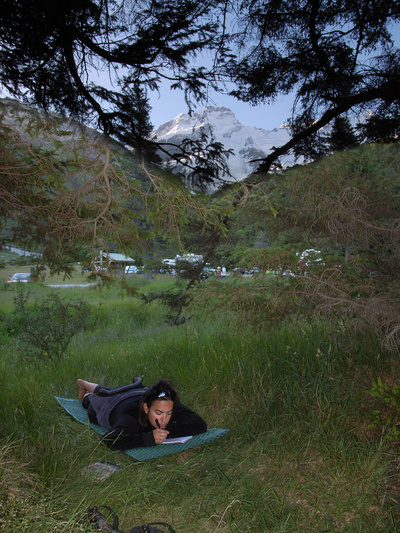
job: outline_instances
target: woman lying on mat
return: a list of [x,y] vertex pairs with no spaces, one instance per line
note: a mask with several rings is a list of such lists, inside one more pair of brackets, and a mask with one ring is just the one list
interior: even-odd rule
[[107,446],[115,450],[125,450],[131,448],[149,446],[163,443],[165,439],[203,433],[207,431],[207,426],[201,417],[181,404],[176,391],[169,380],[163,379],[158,381],[149,388],[144,387],[141,378],[135,378],[132,384],[111,389],[78,378],[79,398],[82,402],[83,407],[87,409],[89,420],[109,430],[103,438]]

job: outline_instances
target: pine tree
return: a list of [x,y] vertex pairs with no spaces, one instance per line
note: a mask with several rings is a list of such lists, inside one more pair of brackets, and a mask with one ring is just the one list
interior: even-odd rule
[[348,118],[346,117],[336,117],[333,122],[332,127],[330,133],[326,138],[330,151],[337,151],[346,149],[351,148],[359,144],[357,137],[354,132],[354,130]]
[[230,92],[239,99],[255,104],[272,102],[282,94],[294,94],[294,103],[291,121],[295,126],[291,140],[273,151],[261,162],[260,171],[268,171],[275,160],[292,149],[307,156],[313,148],[309,142],[325,126],[351,110],[355,114],[360,114],[368,110],[379,116],[400,118],[400,53],[393,36],[400,17],[400,4],[394,0],[360,0],[356,2],[337,0],[288,0],[284,2],[273,0],[251,0],[241,4],[238,17],[239,32],[236,36],[237,54],[225,66],[226,73],[237,86]]

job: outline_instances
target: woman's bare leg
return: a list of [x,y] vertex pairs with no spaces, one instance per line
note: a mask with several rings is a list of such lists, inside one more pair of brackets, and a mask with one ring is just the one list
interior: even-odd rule
[[98,384],[92,383],[81,379],[77,379],[77,384],[79,391],[78,399],[82,401],[86,394],[91,393],[93,393]]

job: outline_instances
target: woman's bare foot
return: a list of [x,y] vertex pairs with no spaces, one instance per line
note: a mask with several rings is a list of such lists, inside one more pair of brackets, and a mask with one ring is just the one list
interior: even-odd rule
[[77,380],[77,384],[79,391],[78,398],[81,402],[87,393],[93,393],[95,389],[97,386],[97,384],[93,383],[80,379]]

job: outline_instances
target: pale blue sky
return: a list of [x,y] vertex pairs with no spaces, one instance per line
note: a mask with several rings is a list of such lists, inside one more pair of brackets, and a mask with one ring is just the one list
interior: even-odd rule
[[[246,103],[237,101],[235,98],[222,95],[212,92],[207,105],[227,107],[232,110],[238,120],[245,126],[251,126],[269,130],[277,128],[289,118],[291,117],[291,112],[294,99],[294,95],[283,96],[279,96],[274,103],[264,105],[252,106]],[[150,103],[153,109],[151,115],[151,120],[154,128],[158,128],[162,124],[176,117],[181,113],[187,113],[188,109],[182,92],[175,90],[170,90],[168,84],[164,83],[161,87],[161,96],[157,92],[150,96]],[[392,34],[395,45],[400,46],[400,24],[396,24],[392,26]],[[205,63],[211,63],[206,58]]]
[[[238,120],[245,126],[251,126],[271,130],[278,127],[291,116],[291,109],[293,102],[293,96],[279,96],[274,104],[266,105],[252,106],[244,102],[240,102],[235,98],[218,94],[214,92],[206,105],[222,107],[226,107],[232,110]],[[153,109],[151,113],[151,120],[154,127],[157,128],[162,124],[176,117],[181,113],[187,113],[188,109],[185,101],[182,92],[175,90],[170,90],[167,84],[162,86],[161,94],[155,93],[150,96],[150,103]]]
[[[268,104],[253,106],[244,102],[239,102],[235,98],[210,91],[208,102],[197,109],[200,109],[206,105],[227,107],[232,110],[238,120],[245,126],[251,126],[269,130],[277,128],[291,116],[291,111],[293,103],[293,96],[279,96],[274,103]],[[187,113],[188,109],[182,91],[169,89],[169,84],[166,82],[161,85],[160,93],[155,92],[150,95],[150,105],[152,106],[151,121],[155,129],[166,122],[173,119],[181,113]],[[109,73],[98,72],[93,76],[99,81],[107,86],[112,86],[109,77]],[[392,34],[396,45],[400,46],[400,24],[395,24]],[[7,91],[1,91],[0,87],[0,97],[7,97]],[[209,63],[210,59],[205,61],[205,63]],[[203,62],[205,58],[198,60]]]

